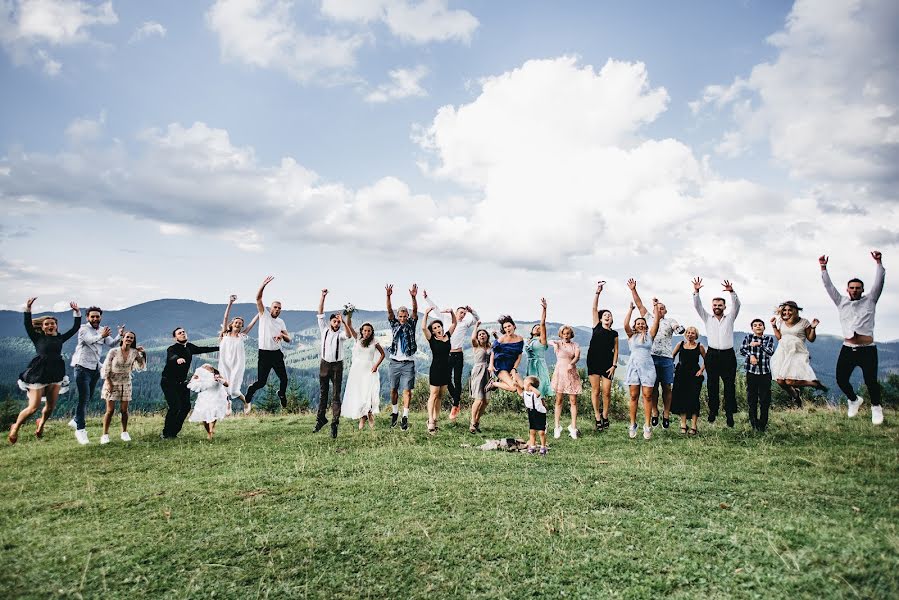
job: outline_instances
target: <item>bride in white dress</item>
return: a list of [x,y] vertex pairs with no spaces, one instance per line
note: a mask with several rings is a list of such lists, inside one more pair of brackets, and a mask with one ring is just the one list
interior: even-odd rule
[[352,315],[350,311],[344,323],[348,336],[355,339],[351,357],[351,363],[341,407],[341,416],[359,420],[359,429],[362,430],[367,420],[372,430],[374,425],[374,415],[379,412],[380,396],[380,380],[378,369],[385,356],[383,348],[374,340],[374,327],[369,323],[364,323],[358,333],[352,328]]
[[820,383],[810,364],[810,356],[806,342],[813,343],[816,338],[816,328],[820,322],[816,319],[810,322],[798,314],[802,310],[795,302],[791,300],[783,303],[778,307],[777,314],[771,320],[775,337],[779,340],[778,346],[771,358],[771,368],[772,376],[781,387],[785,389],[793,400],[801,403],[799,387],[810,387],[827,392],[827,387]]
[[249,413],[252,405],[248,403],[241,390],[244,375],[246,360],[246,352],[244,343],[248,334],[253,328],[257,322],[259,314],[257,313],[246,328],[244,328],[244,318],[237,316],[229,322],[229,316],[233,303],[237,300],[237,295],[231,295],[225,311],[220,336],[218,369],[224,379],[230,382],[230,386],[228,390],[227,415],[231,415],[231,400],[238,397],[244,404],[243,414]]

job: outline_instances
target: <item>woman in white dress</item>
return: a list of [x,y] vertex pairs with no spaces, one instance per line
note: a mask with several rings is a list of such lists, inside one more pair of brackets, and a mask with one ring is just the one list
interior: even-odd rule
[[366,420],[373,430],[374,416],[379,412],[380,396],[380,380],[378,369],[385,356],[383,348],[374,340],[374,327],[369,323],[364,323],[358,333],[352,327],[352,312],[348,312],[344,325],[348,336],[355,340],[352,352],[352,360],[341,407],[341,416],[359,420],[359,429],[363,430]]
[[772,376],[794,401],[801,404],[800,387],[810,387],[823,391],[829,389],[819,381],[810,365],[810,355],[805,342],[813,343],[816,338],[816,328],[819,323],[819,319],[808,320],[799,316],[801,309],[795,301],[790,300],[782,303],[777,309],[776,316],[771,319],[774,335],[779,341],[778,346],[771,358],[771,368]]
[[243,412],[248,415],[252,406],[241,392],[241,387],[243,380],[246,361],[246,354],[244,342],[258,320],[259,314],[257,313],[245,329],[243,317],[234,317],[229,323],[229,316],[233,303],[237,300],[237,295],[231,295],[225,311],[220,336],[218,369],[224,379],[230,382],[226,411],[227,416],[231,414],[231,400],[238,397],[244,404]]
[[227,389],[230,383],[222,377],[221,373],[210,364],[204,364],[197,368],[194,375],[186,386],[191,390],[198,393],[192,414],[189,419],[192,422],[202,422],[208,439],[212,440],[215,430],[216,422],[226,416],[226,405],[230,403]]

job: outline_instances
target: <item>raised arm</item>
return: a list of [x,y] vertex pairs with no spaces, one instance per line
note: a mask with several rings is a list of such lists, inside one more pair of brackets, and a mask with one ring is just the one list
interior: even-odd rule
[[599,299],[604,287],[605,281],[598,281],[597,284],[597,288],[593,299],[592,306],[592,326],[595,327],[599,324],[598,307]]
[[223,337],[227,330],[229,321],[230,312],[233,304],[236,300],[237,296],[233,294],[229,296],[229,300],[224,313],[223,320],[220,337]]
[[728,316],[734,321],[739,313],[741,306],[740,301],[729,279],[722,282],[723,290],[729,292],[732,302],[732,308]]
[[426,304],[435,310],[439,311],[439,307],[437,303],[433,301],[433,299],[428,295],[427,290],[423,290],[423,297]]
[[780,340],[782,336],[781,332],[777,324],[777,316],[772,317],[770,321],[771,323],[774,336],[778,340]]
[[547,308],[547,303],[545,298],[541,298],[541,333],[539,338],[541,345],[546,346],[547,344],[546,322]]
[[346,319],[344,322],[344,326],[348,337],[355,339],[357,338],[357,333],[354,329],[352,325],[352,312],[349,312]]
[[635,304],[641,317],[645,317],[648,312],[641,299],[637,291],[637,281],[632,278],[630,278],[627,283],[632,295],[633,301]]
[[416,319],[418,318],[418,307],[417,300],[418,288],[416,283],[413,284],[409,291],[412,299],[412,315],[410,315],[411,318]]
[[259,289],[256,296],[256,302],[258,313],[261,314],[265,312],[265,307],[263,301],[263,295],[265,287],[275,278],[272,276],[267,276],[264,280]]
[[481,322],[479,319],[474,325],[472,332],[471,339],[471,344],[473,348],[477,346],[477,341],[478,329],[481,324]]
[[702,304],[700,296],[700,290],[703,286],[701,278],[697,277],[692,281],[694,290],[693,298],[694,307],[700,317],[703,321],[704,324],[708,318],[708,314]]
[[653,339],[657,335],[660,323],[660,314],[659,316],[660,309],[660,305],[657,300],[654,300],[653,305],[653,323],[650,329],[650,335]]
[[67,341],[77,333],[81,324],[81,312],[76,302],[70,302],[70,307],[73,311],[74,321],[72,327],[66,332],[60,336],[63,342]]
[[822,281],[828,295],[835,305],[839,306],[842,300],[842,296],[833,284],[828,271],[827,268],[829,257],[825,255],[821,255],[818,260],[821,269]]
[[318,306],[318,310],[317,315],[324,315],[324,305],[326,297],[328,293],[328,289],[322,289],[321,292],[320,301]]
[[448,311],[451,317],[452,321],[451,325],[448,331],[448,335],[452,335],[457,327],[458,323],[457,316],[455,311],[451,309]]
[[880,251],[874,250],[871,254],[877,265],[876,268],[875,281],[869,293],[874,302],[877,302],[882,292],[885,280],[885,270],[882,264],[882,254]]
[[626,335],[630,338],[633,334],[633,330],[630,323],[632,314],[635,307],[635,303],[631,302],[625,316],[624,329]]
[[393,286],[394,285],[390,284],[385,285],[386,299],[386,306],[388,321],[392,322],[395,321],[395,315],[392,306],[391,298],[393,291]]
[[254,327],[258,322],[260,315],[261,314],[257,313],[250,322],[243,330],[241,333],[248,334]]
[[426,310],[421,324],[421,328],[423,332],[425,339],[429,341],[431,338],[431,332],[428,326],[429,314],[434,308],[429,306]]

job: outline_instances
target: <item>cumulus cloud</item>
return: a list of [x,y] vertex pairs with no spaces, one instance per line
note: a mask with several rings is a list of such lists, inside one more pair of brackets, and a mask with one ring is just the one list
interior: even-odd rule
[[106,119],[106,112],[104,109],[96,119],[89,118],[85,117],[76,119],[70,123],[65,132],[66,136],[73,144],[92,142],[100,138],[103,132]]
[[784,29],[770,36],[767,41],[778,51],[775,60],[755,65],[748,77],[738,77],[729,85],[709,85],[691,106],[694,110],[730,108],[735,127],[725,135],[718,148],[724,155],[737,156],[755,143],[766,143],[775,159],[785,165],[795,177],[817,182],[840,184],[869,183],[872,187],[893,189],[899,181],[899,4],[892,0],[864,0],[822,3],[809,0],[797,0],[788,17]]
[[113,25],[119,22],[111,1],[95,4],[78,0],[1,0],[0,5],[0,43],[16,65],[35,63],[40,64],[44,72],[52,77],[61,71],[62,64],[49,54],[48,47],[57,47],[91,42],[90,28],[100,25]]
[[217,0],[206,13],[207,25],[218,37],[221,54],[223,59],[259,68],[281,71],[296,81],[305,83],[315,79],[337,81],[348,77],[347,71],[355,65],[357,51],[368,39],[366,35],[308,34],[298,28],[291,13],[293,3],[285,0]]
[[412,97],[420,97],[427,96],[427,92],[420,84],[421,79],[429,73],[426,66],[420,65],[410,69],[399,68],[388,72],[390,82],[380,85],[374,90],[365,96],[365,101],[372,103],[380,103]]
[[447,0],[323,0],[321,9],[323,14],[338,21],[351,21],[365,23],[375,21],[383,22],[394,35],[411,43],[422,44],[438,41],[458,41],[467,43],[479,25],[478,19],[468,11],[449,8]]
[[139,26],[134,32],[129,40],[129,43],[135,43],[154,36],[165,37],[167,30],[162,24],[154,21],[146,21]]

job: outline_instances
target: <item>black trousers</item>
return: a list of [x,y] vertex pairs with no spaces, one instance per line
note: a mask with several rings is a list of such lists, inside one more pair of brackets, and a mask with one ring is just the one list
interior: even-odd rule
[[716,416],[719,412],[719,378],[724,382],[724,394],[725,410],[728,415],[732,415],[737,412],[735,390],[736,368],[736,357],[733,349],[720,350],[708,348],[705,359],[706,371],[708,375],[707,384],[709,415]]
[[185,382],[172,380],[162,378],[160,384],[165,398],[168,405],[168,409],[166,413],[162,435],[167,438],[174,438],[181,431],[184,422],[191,408],[190,399],[190,391]]
[[341,410],[341,391],[344,361],[329,362],[321,359],[320,364],[320,399],[317,414],[317,419],[319,423],[324,422],[326,418],[325,415],[328,404],[329,391],[329,387],[333,386],[333,397],[331,401],[332,413],[332,423],[338,423]]
[[868,389],[872,406],[879,406],[881,402],[881,388],[877,379],[878,363],[878,352],[876,346],[851,347],[843,345],[841,349],[836,366],[836,380],[839,387],[850,401],[855,401],[857,396],[850,382],[850,378],[853,372],[857,367],[861,367],[864,381]]
[[270,373],[273,369],[279,379],[279,386],[278,397],[283,401],[286,397],[286,393],[288,382],[288,378],[283,354],[281,350],[267,350],[259,349],[258,354],[257,381],[249,386],[246,398],[248,402],[252,402],[253,395],[267,384]]
[[746,376],[747,392],[747,401],[749,412],[749,418],[751,425],[763,431],[767,426],[771,401],[771,390],[772,376],[770,373],[762,374],[755,374],[747,372]]
[[449,356],[450,382],[448,386],[448,390],[454,407],[460,407],[462,390],[462,379],[464,363],[463,358],[464,352],[451,352]]

